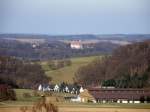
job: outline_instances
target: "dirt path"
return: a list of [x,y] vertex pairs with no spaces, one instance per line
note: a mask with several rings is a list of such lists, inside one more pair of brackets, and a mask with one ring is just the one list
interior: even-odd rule
[[[68,107],[61,107],[60,109],[59,107],[59,112],[150,112],[150,109],[128,109],[114,108],[87,108],[81,107],[83,108]],[[0,112],[21,112],[19,108],[15,107],[12,108],[12,107],[8,108],[0,108]],[[27,111],[30,112],[32,111]]]

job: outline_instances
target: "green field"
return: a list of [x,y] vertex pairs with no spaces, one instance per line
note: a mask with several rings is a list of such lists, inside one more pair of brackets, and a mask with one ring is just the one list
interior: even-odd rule
[[[40,97],[38,96],[34,96],[34,90],[28,89],[14,89],[16,94],[17,100],[20,101],[26,101],[24,102],[28,101],[33,102],[37,101]],[[25,97],[24,94],[29,94],[29,96]]]
[[[106,104],[98,103],[75,103],[68,101],[63,100],[63,101],[56,102],[51,100],[51,101],[59,107],[65,107],[70,108],[68,107],[75,108],[126,108],[143,109],[150,109],[150,104],[126,104],[110,103],[104,103]],[[35,97],[33,93],[35,92],[33,90],[25,89],[15,89],[17,100],[15,101],[8,101],[0,102],[0,108],[9,108],[14,107],[27,106],[31,106],[41,98],[41,96]],[[48,98],[52,99],[58,97],[56,98],[60,98],[59,99],[64,97],[65,96],[69,96],[73,94],[63,93],[53,93],[51,97],[49,96]],[[25,98],[23,95],[24,93],[28,93],[32,96],[28,98]],[[41,94],[42,94],[44,93],[38,92]]]
[[75,74],[79,67],[83,66],[89,63],[96,58],[100,57],[102,56],[91,56],[89,57],[85,57],[75,58],[71,58],[72,64],[73,65],[69,66],[56,70],[51,70],[48,65],[47,62],[41,62],[41,64],[46,73],[46,75],[52,77],[52,82],[55,83],[59,83],[64,81],[65,82],[69,83],[73,83],[73,79]]
[[[126,104],[108,103],[104,104],[100,103],[75,103],[68,101],[62,101],[56,102],[51,100],[54,104],[58,106],[59,110],[59,112],[72,112],[72,110],[77,110],[73,112],[149,112],[150,110],[150,104]],[[0,112],[21,112],[20,110],[20,106],[21,107],[27,106],[29,110],[36,102],[37,102],[40,97],[35,97],[33,94],[34,91],[33,90],[25,89],[15,89],[16,94],[17,98],[17,100],[15,101],[8,101],[0,102]],[[68,97],[68,94],[62,93],[53,93],[54,96],[50,97],[46,97],[51,99],[55,97],[61,98],[67,95]],[[24,93],[28,93],[32,95],[31,96],[30,98],[24,98],[23,95]],[[26,112],[30,112],[32,111],[28,111]]]
[[[39,97],[35,96],[34,96],[33,92],[35,91],[28,89],[14,89],[14,90],[16,94],[16,99],[18,100],[12,101],[6,101],[0,102],[0,107],[10,107],[24,105],[31,105],[35,102],[39,100],[41,98],[38,96]],[[24,95],[22,94],[26,93],[30,95],[29,97],[24,97]]]
[[[57,93],[51,92],[50,91],[51,95],[47,95],[47,94],[43,92],[37,91],[35,92],[39,95],[37,96],[34,95],[35,91],[30,89],[14,89],[14,90],[16,94],[16,99],[18,100],[12,101],[4,101],[0,102],[0,107],[11,107],[26,106],[31,106],[35,103],[37,102],[42,98],[41,95],[45,95],[46,97],[50,99],[50,101],[54,103],[58,103],[59,101],[60,105],[62,102],[65,102],[64,97],[69,96],[67,97],[71,96],[75,96],[74,94],[64,93]],[[23,95],[26,93],[27,93],[31,96],[26,97]],[[58,101],[56,101],[56,97],[58,100]]]

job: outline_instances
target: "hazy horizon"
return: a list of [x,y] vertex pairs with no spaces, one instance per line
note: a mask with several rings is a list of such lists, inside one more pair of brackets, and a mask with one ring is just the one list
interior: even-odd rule
[[10,0],[0,0],[0,34],[35,34],[58,35],[68,35],[89,34],[150,34],[150,0]]
[[117,34],[118,33],[114,34],[116,33],[112,34],[114,33],[110,34],[112,33],[105,34],[97,34],[99,33],[95,34],[94,33],[92,34],[85,33],[75,34],[71,33],[73,34],[55,34],[41,33],[0,33],[0,35],[8,35],[6,34],[10,35],[8,34],[13,35],[41,35],[54,36],[66,36],[73,35],[71,36],[76,35],[150,35],[150,33],[127,33],[129,34],[126,33],[122,34],[124,33],[120,34],[119,33]]

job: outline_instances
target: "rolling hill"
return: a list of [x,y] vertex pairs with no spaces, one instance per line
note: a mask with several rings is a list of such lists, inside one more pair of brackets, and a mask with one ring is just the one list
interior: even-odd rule
[[69,83],[73,83],[73,79],[75,74],[79,67],[86,65],[92,61],[96,58],[100,57],[102,56],[91,56],[89,57],[85,57],[75,58],[71,58],[72,63],[71,66],[64,67],[60,69],[56,70],[51,70],[48,65],[47,61],[45,61],[41,62],[41,64],[46,73],[46,75],[52,77],[52,82],[55,83],[60,83],[64,81],[65,82]]
[[[150,39],[150,34],[118,34],[98,35],[87,34],[73,35],[50,35],[22,34],[0,34],[0,55],[5,56],[11,56],[19,58],[34,60],[56,59],[70,58],[75,57],[92,56],[106,54],[110,54],[118,47],[130,44],[137,42],[140,42],[145,40]],[[74,42],[78,42],[77,43],[82,45],[84,49],[73,49],[70,44]]]

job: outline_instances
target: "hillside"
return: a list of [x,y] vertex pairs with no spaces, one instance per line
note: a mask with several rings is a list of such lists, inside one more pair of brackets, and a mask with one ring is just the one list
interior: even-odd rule
[[150,41],[146,41],[144,42],[140,42],[125,46],[119,48],[114,52],[113,52],[112,56],[107,57],[102,60],[96,60],[86,66],[82,67],[78,70],[76,79],[81,83],[82,83],[86,85],[91,85],[91,84],[107,86],[114,86],[120,88],[138,88],[149,87],[150,83]]
[[41,64],[47,75],[48,77],[49,75],[52,79],[52,82],[55,83],[59,83],[65,81],[63,82],[73,83],[73,79],[75,74],[79,67],[84,66],[82,65],[86,65],[96,58],[100,56],[92,56],[90,57],[85,57],[75,58],[71,58],[72,63],[71,66],[69,66],[56,70],[51,70],[48,65],[47,62],[46,60],[46,62],[42,62]]

